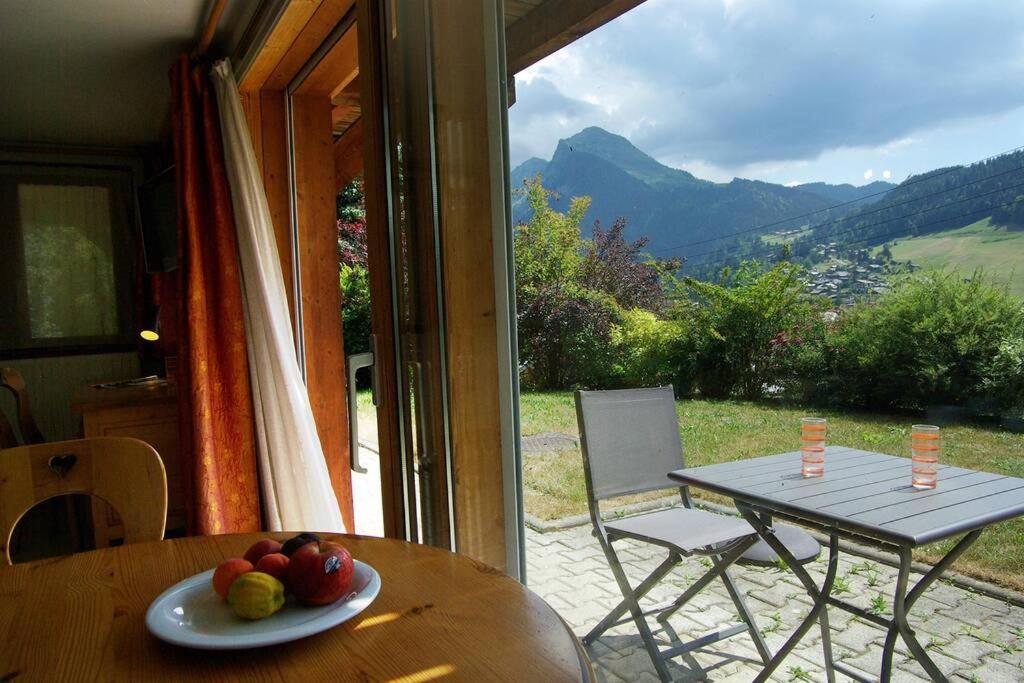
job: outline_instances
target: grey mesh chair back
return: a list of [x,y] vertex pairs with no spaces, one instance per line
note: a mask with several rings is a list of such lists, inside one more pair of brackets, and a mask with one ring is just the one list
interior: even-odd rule
[[669,472],[685,466],[672,386],[654,388],[602,391],[576,391],[576,406],[589,497],[591,501],[661,489],[679,487],[666,477]]

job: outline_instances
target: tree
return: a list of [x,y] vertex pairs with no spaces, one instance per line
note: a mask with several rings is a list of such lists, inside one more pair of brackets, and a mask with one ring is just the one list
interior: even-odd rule
[[680,263],[677,259],[666,260],[644,259],[641,252],[650,239],[645,236],[632,243],[627,242],[623,235],[627,219],[619,217],[608,230],[602,228],[599,221],[594,224],[592,240],[584,242],[581,272],[583,286],[593,290],[603,292],[615,299],[618,305],[625,309],[639,308],[654,311],[662,310],[665,303],[663,277],[678,270]]

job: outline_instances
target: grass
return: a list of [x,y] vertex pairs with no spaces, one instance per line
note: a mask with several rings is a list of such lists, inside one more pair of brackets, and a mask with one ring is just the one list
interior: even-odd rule
[[980,268],[998,285],[1006,286],[1009,293],[1024,298],[1024,230],[1012,230],[992,224],[989,217],[961,228],[908,239],[900,239],[890,247],[894,259],[902,261],[910,260],[926,269],[946,269],[957,268],[967,276]]
[[[856,448],[907,456],[912,416],[902,415],[859,413],[804,408],[796,406],[734,401],[685,400],[676,403],[688,465],[702,465],[794,450],[800,417],[811,414],[829,418],[829,442]],[[524,458],[524,492],[526,511],[540,518],[549,519],[585,513],[587,509],[581,457],[577,448]],[[957,424],[943,427],[943,463],[1020,477],[1024,477],[1024,435],[1010,433],[991,426],[976,424]],[[990,527],[955,565],[959,571],[1018,590],[1024,590],[1024,520],[1015,520]],[[523,392],[521,399],[522,432],[525,436],[553,431],[578,436],[572,393],[568,392]],[[953,545],[953,541],[921,547],[916,554],[919,560],[934,562]],[[645,498],[656,498],[666,494],[647,494]]]

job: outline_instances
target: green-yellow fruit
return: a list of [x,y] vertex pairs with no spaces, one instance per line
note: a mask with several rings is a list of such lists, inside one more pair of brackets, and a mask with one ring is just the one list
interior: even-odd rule
[[228,603],[237,615],[244,618],[253,620],[267,617],[273,614],[281,608],[285,602],[284,587],[280,581],[269,574],[253,571],[240,576],[232,583],[228,592]]

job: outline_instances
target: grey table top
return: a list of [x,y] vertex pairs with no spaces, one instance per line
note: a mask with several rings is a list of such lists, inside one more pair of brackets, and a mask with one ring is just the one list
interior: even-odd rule
[[800,452],[793,452],[679,470],[669,473],[670,479],[730,497],[737,501],[887,542],[913,546],[944,539],[1024,514],[1024,479],[939,464],[937,488],[929,490],[917,490],[910,486],[911,459],[836,446],[826,449],[825,476],[805,479],[800,475]]

